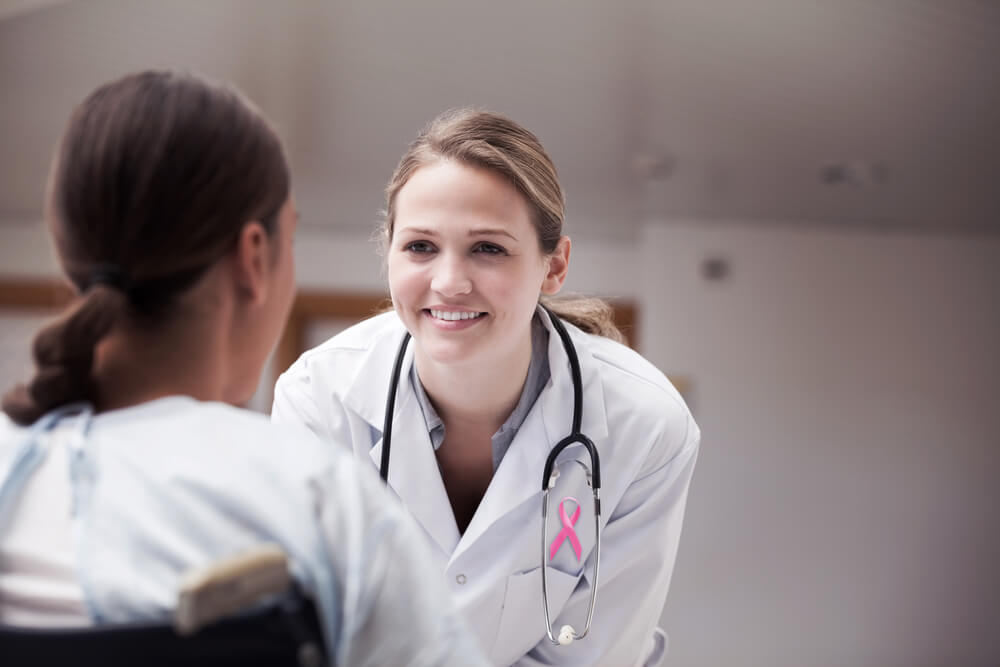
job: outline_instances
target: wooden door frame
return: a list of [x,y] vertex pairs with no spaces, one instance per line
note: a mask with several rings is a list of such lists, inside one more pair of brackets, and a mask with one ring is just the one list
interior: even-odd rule
[[[275,351],[275,365],[276,375],[284,371],[305,351],[307,330],[313,323],[326,319],[362,320],[388,308],[391,304],[385,293],[304,288],[298,290],[286,325]],[[49,278],[0,276],[0,310],[12,309],[17,310],[48,311],[55,314],[69,303],[75,292],[65,281]],[[610,300],[615,316],[615,320],[631,347],[637,348],[637,330],[638,308],[632,300]]]

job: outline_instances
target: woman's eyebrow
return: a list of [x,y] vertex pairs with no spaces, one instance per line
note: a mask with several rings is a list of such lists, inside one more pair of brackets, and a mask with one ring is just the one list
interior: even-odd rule
[[504,228],[476,228],[469,231],[469,236],[494,236],[499,235],[508,237],[515,241],[518,239]]
[[[505,236],[517,242],[517,238],[504,228],[474,228],[469,230],[468,234],[470,237],[485,236]],[[440,235],[435,229],[412,226],[403,226],[397,232],[401,234],[405,233],[423,236],[436,237]]]
[[409,226],[403,226],[397,231],[400,233],[409,233],[424,236],[437,236],[438,234],[432,229]]

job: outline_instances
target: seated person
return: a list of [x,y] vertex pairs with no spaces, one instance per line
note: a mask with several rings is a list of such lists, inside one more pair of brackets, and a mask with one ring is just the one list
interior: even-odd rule
[[235,407],[248,401],[287,316],[294,296],[293,235],[297,221],[286,160],[279,139],[258,111],[234,90],[175,72],[143,72],[106,84],[93,92],[71,116],[51,173],[47,217],[62,267],[79,294],[62,317],[39,332],[34,343],[36,377],[6,394],[0,419],[0,624],[57,627],[169,620],[183,573],[262,544],[275,544],[287,554],[292,577],[317,605],[330,659],[341,665],[485,665],[450,601],[408,516],[390,499],[373,472],[358,467],[342,449],[322,444],[305,428],[271,424],[266,417]]

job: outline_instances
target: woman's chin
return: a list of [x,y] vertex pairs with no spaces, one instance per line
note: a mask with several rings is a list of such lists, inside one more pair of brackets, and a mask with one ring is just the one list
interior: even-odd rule
[[435,336],[425,336],[417,342],[423,354],[429,361],[441,365],[453,365],[474,362],[481,352],[482,347],[477,340],[444,340]]

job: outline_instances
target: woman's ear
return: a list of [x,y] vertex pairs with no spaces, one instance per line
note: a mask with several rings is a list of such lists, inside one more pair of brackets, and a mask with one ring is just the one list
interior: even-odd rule
[[547,272],[542,284],[541,290],[543,294],[551,296],[559,292],[567,276],[571,249],[571,239],[567,236],[562,236],[559,240],[555,251],[546,257]]
[[272,240],[260,222],[252,221],[241,228],[233,253],[233,271],[238,294],[254,305],[258,305],[266,301],[270,275],[273,261],[271,249]]

